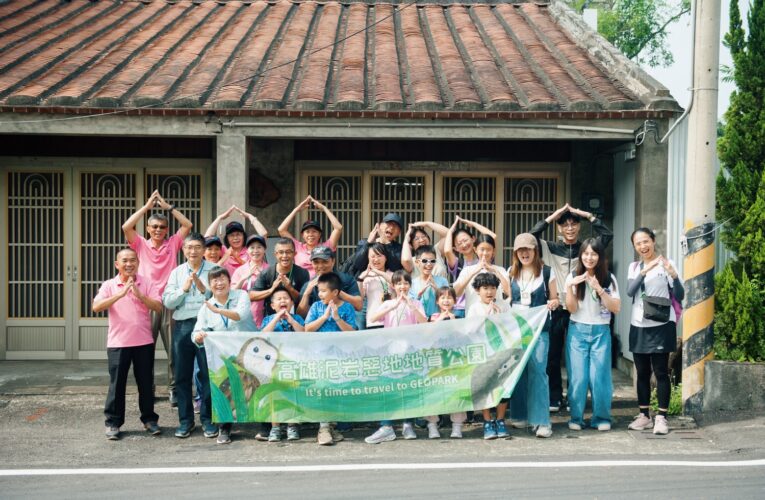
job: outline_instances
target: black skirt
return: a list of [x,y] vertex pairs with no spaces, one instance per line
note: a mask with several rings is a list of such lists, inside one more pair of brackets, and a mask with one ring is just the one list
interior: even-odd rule
[[667,322],[665,324],[653,327],[637,327],[631,324],[629,335],[629,348],[630,352],[643,354],[662,353],[670,353],[675,351],[677,347],[677,334],[676,323],[672,322]]

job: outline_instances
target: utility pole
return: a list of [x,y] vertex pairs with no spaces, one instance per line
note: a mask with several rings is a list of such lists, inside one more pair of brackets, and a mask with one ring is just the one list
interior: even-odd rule
[[696,0],[693,75],[693,104],[689,114],[688,153],[685,178],[685,207],[684,236],[687,247],[684,262],[684,277],[686,292],[685,304],[686,308],[683,318],[683,347],[682,394],[684,414],[695,414],[702,410],[704,390],[704,364],[713,357],[714,278],[715,256],[715,171],[717,132],[717,115],[720,31],[720,0]]

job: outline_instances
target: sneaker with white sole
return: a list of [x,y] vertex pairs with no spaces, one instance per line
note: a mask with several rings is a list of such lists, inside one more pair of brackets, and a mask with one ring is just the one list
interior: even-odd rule
[[402,428],[402,435],[405,440],[409,440],[418,439],[413,426],[413,423],[409,422],[404,422]]
[[218,436],[219,432],[219,427],[211,423],[206,423],[208,424],[203,424],[203,434],[205,438],[213,438]]
[[450,433],[450,438],[456,439],[460,439],[463,437],[462,432],[462,424],[460,423],[453,423],[452,426],[451,435]]
[[548,438],[552,436],[553,432],[551,426],[547,425],[540,425],[536,427],[535,435],[539,438]]
[[341,432],[334,428],[330,428],[330,432],[334,443],[340,442],[344,440],[344,436]]
[[631,430],[640,431],[653,428],[654,424],[653,420],[648,416],[642,413],[641,413],[635,417],[633,421],[629,424],[628,429]]
[[120,428],[116,426],[106,426],[105,431],[106,438],[109,440],[119,440],[120,438]]
[[597,430],[601,432],[607,432],[611,430],[611,424],[608,422],[602,422],[597,425]]
[[230,429],[221,427],[219,431],[219,433],[216,440],[217,444],[231,444]]
[[492,440],[497,438],[496,421],[486,421],[483,425],[483,440]]
[[524,429],[526,428],[528,424],[526,420],[512,420],[511,418],[510,422],[510,426],[513,428],[520,429]]
[[573,422],[569,421],[571,422],[568,422],[568,428],[571,430],[577,431],[581,431],[582,429],[582,425],[578,423]]
[[438,427],[438,423],[436,422],[430,422],[427,424],[428,434],[428,438],[431,439],[438,439],[441,437],[440,434]]
[[[288,425],[287,430],[287,439],[288,441],[292,441],[299,440],[300,438],[299,430],[297,425]],[[333,439],[334,441],[334,437],[333,435]]]
[[669,430],[667,418],[661,415],[657,415],[655,418],[654,426],[653,430],[653,434],[660,435],[664,435],[668,434]]
[[364,439],[367,444],[379,444],[379,443],[392,441],[396,439],[396,436],[392,426],[381,426],[376,432]]
[[505,421],[502,419],[497,419],[494,423],[495,428],[496,432],[497,438],[506,438],[510,436],[505,425]]
[[280,426],[276,425],[274,425],[269,433],[268,440],[268,442],[280,442],[282,438],[282,434]]
[[320,426],[317,436],[317,441],[319,445],[326,446],[334,444],[334,440],[333,440],[330,427],[328,425],[324,426]]

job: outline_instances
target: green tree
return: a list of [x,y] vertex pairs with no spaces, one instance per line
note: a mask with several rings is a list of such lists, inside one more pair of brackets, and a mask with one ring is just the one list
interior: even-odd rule
[[722,168],[717,179],[717,219],[725,224],[721,233],[722,242],[737,255],[716,279],[715,347],[722,358],[765,361],[765,90],[765,0],[755,0],[748,15],[748,36],[744,30],[737,1],[730,2],[730,24],[724,42],[731,52],[733,63],[731,74],[737,89],[731,95],[730,106],[726,112],[723,135],[718,141],[718,150]]
[[690,12],[690,0],[573,0],[571,5],[579,12],[585,7],[596,8],[598,12],[598,31],[629,58],[639,63],[652,67],[670,66],[674,60],[667,43],[668,27]]

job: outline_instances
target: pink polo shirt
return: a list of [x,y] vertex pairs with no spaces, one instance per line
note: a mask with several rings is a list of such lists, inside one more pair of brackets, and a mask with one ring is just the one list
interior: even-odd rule
[[[292,240],[295,246],[295,251],[294,264],[308,271],[311,278],[315,277],[315,272],[310,258],[311,250],[309,250],[305,243],[293,238]],[[334,251],[336,250],[329,240],[317,244],[317,246],[325,246]]]
[[142,276],[149,280],[150,283],[158,286],[158,294],[162,294],[172,271],[178,264],[177,259],[177,255],[183,244],[183,240],[177,233],[165,240],[159,248],[154,248],[150,240],[138,235],[129,247],[136,251],[140,262],[138,273]]
[[[243,266],[243,264],[240,264],[234,261],[233,257],[229,257],[223,265],[229,272],[229,273],[232,278],[237,269]],[[238,257],[246,264],[249,260],[249,256],[246,247],[243,247],[239,252]],[[229,249],[224,245],[222,248],[222,255],[224,255]]]
[[[108,308],[108,329],[107,348],[135,347],[154,343],[151,327],[151,320],[150,309],[131,292]],[[103,282],[94,300],[103,300],[120,293],[125,286],[117,275],[114,279]],[[151,283],[145,278],[138,275],[135,282],[141,293],[151,298],[161,300],[157,285]]]

